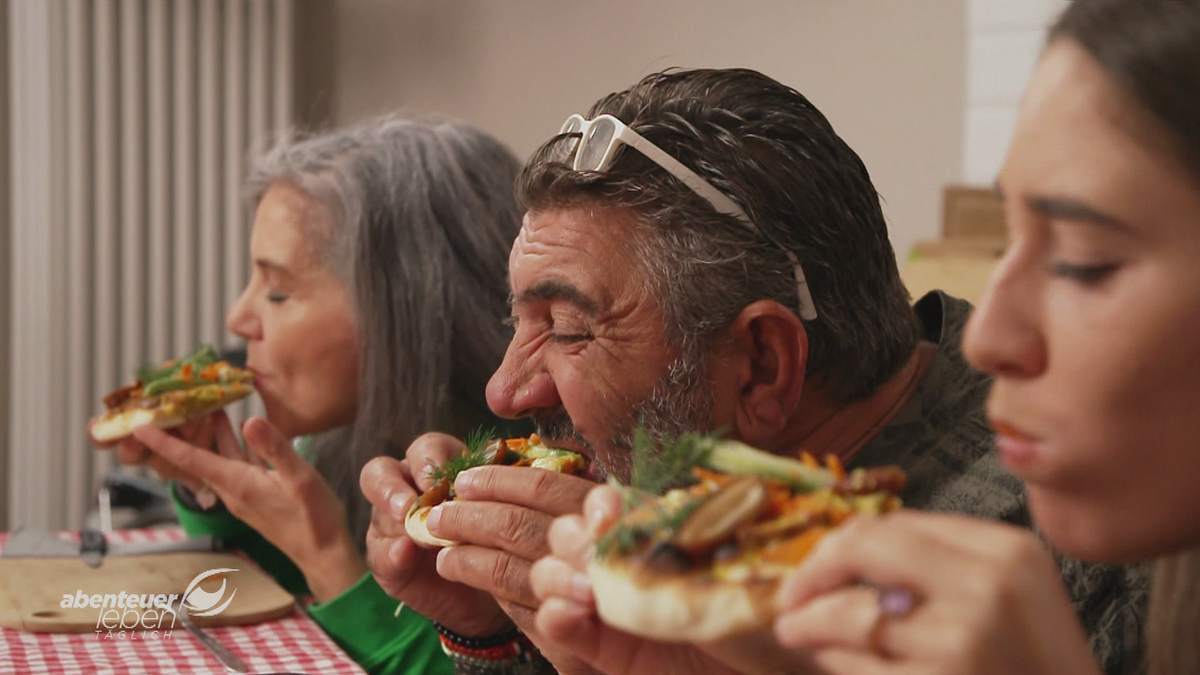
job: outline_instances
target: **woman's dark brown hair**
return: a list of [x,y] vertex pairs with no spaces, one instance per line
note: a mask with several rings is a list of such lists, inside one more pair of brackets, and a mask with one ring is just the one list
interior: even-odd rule
[[1049,40],[1068,39],[1080,44],[1101,66],[1156,128],[1151,130],[1165,136],[1176,155],[1200,181],[1200,0],[1074,0],[1050,31]]
[[[1200,0],[1075,0],[1051,29],[1049,41],[1070,40],[1081,46],[1109,75],[1131,104],[1138,107],[1135,118],[1145,121],[1149,135],[1173,161],[1181,163],[1200,184]],[[1151,675],[1175,675],[1200,672],[1200,547],[1166,556],[1157,561],[1147,629],[1147,672]]]

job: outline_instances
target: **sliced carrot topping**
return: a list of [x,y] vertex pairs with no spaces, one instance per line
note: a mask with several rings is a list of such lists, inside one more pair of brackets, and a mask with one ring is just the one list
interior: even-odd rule
[[827,468],[833,473],[836,479],[840,481],[845,478],[846,472],[839,458],[833,454],[827,454],[825,459]]
[[791,492],[787,485],[777,481],[765,481],[769,497],[769,507],[767,513],[772,518],[781,515],[787,511],[788,505],[792,498]]
[[800,459],[805,465],[811,468],[819,468],[819,463],[813,455],[807,451],[803,451],[801,454]]
[[817,526],[809,529],[797,536],[767,547],[761,551],[761,559],[765,562],[784,564],[795,564],[801,562],[808,554],[829,528]]
[[193,376],[193,368],[192,364],[184,364],[180,370],[180,376],[182,380],[186,381],[190,381]]
[[713,484],[717,486],[721,486],[731,481],[734,477],[728,474],[719,473],[702,467],[694,467],[692,470],[693,476],[703,483]]
[[828,508],[828,500],[822,497],[820,492],[809,494],[802,494],[794,496],[781,505],[781,512],[786,513],[804,512],[811,513],[820,513],[824,511]]
[[532,433],[529,437],[529,443],[534,445],[538,445],[542,444],[540,437],[536,433]]

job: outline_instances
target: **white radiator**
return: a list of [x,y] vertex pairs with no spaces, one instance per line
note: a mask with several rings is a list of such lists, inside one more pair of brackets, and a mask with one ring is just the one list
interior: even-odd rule
[[240,187],[249,156],[265,147],[275,132],[294,124],[294,6],[287,0],[8,0],[12,114],[12,377],[6,482],[9,527],[78,528],[112,459],[109,452],[95,452],[86,439],[85,422],[99,411],[103,394],[130,379],[137,365],[189,352],[203,341],[230,347],[238,342],[224,330],[223,315],[240,291],[248,273],[249,217]]

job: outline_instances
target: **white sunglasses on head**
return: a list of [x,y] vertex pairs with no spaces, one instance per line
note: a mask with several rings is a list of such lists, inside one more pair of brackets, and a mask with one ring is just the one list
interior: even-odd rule
[[[602,114],[589,121],[579,114],[571,114],[562,126],[559,134],[580,134],[580,139],[575,147],[572,168],[577,171],[604,172],[612,165],[620,145],[628,145],[664,169],[710,203],[719,212],[733,217],[753,231],[765,236],[735,202],[669,154],[650,142],[612,115]],[[817,312],[801,266],[793,252],[766,237],[784,251],[793,267],[794,276],[797,283],[800,318],[811,321],[817,318]]]

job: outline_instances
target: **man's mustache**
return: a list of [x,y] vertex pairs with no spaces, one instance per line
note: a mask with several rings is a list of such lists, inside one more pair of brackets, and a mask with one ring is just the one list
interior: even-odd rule
[[594,449],[583,436],[579,433],[565,409],[560,409],[550,411],[540,411],[532,415],[538,435],[542,438],[554,441],[570,441],[582,445],[594,454]]

